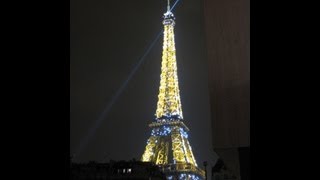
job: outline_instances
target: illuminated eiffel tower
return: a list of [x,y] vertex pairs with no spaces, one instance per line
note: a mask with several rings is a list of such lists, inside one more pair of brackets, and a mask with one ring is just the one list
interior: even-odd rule
[[188,127],[183,122],[183,117],[180,98],[178,82],[176,57],[174,37],[174,31],[175,19],[173,14],[170,9],[170,2],[168,1],[167,11],[164,15],[163,26],[164,24],[164,34],[162,58],[161,76],[157,107],[155,121],[148,125],[152,130],[151,135],[147,142],[145,150],[142,156],[141,160],[145,162],[152,162],[158,165],[166,175],[168,179],[199,180],[204,178],[205,174],[203,170],[198,167],[190,145],[188,139]]

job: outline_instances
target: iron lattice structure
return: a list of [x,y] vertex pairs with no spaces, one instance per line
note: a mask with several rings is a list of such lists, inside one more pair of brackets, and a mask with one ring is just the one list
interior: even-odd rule
[[155,121],[148,125],[152,130],[150,138],[148,139],[146,147],[141,159],[143,162],[152,162],[160,166],[163,172],[167,175],[167,179],[190,179],[194,180],[199,179],[204,179],[205,174],[203,170],[198,167],[190,145],[188,139],[188,127],[183,122],[183,117],[180,97],[177,72],[176,52],[175,48],[174,33],[175,18],[170,9],[169,0],[167,10],[164,14],[163,26],[164,24],[164,36],[163,43],[162,62],[159,91],[157,107],[155,117],[156,115]]

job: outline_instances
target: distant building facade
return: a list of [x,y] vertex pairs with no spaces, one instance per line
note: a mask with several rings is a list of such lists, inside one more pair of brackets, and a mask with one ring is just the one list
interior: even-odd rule
[[70,180],[108,180],[127,179],[134,180],[132,179],[141,180],[165,180],[166,177],[155,164],[149,162],[131,161],[127,161],[129,162],[124,161],[114,162],[112,161],[108,163],[99,163],[95,162],[83,163],[77,163],[71,162],[70,169]]

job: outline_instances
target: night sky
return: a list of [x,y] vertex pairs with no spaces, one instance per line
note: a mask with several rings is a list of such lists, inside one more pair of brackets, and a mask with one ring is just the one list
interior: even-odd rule
[[[162,16],[166,9],[166,0],[132,0],[114,1],[92,0],[70,0],[70,123],[70,153],[74,154],[79,145],[87,135],[89,130],[97,120],[140,59],[156,36],[162,29]],[[90,160],[99,161],[140,159],[152,130],[147,126],[153,120],[156,107],[160,76],[162,45],[162,35],[143,62],[98,128],[83,151],[75,156],[75,161],[85,162]],[[203,0],[180,0],[174,11],[176,19],[175,34],[175,40],[177,53],[178,73],[183,113],[185,124],[190,128],[189,139],[196,159],[201,168],[203,160],[214,161],[211,130],[207,64],[206,55],[203,4]]]

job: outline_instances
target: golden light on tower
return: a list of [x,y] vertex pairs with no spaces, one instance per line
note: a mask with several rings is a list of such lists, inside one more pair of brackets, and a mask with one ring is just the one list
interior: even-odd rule
[[142,156],[141,160],[145,162],[153,162],[161,167],[163,172],[166,173],[168,179],[190,179],[194,180],[203,179],[205,175],[203,170],[198,167],[191,147],[188,138],[188,127],[183,122],[182,106],[181,104],[178,80],[177,70],[176,53],[174,35],[175,18],[170,9],[170,2],[168,1],[167,11],[164,15],[163,26],[164,24],[162,60],[161,67],[160,83],[157,106],[155,117],[155,121],[148,126],[152,129],[151,135],[147,142],[145,150]]

